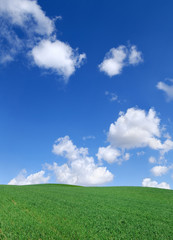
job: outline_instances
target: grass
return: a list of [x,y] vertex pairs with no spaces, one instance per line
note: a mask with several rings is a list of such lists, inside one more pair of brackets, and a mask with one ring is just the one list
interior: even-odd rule
[[25,240],[30,239],[39,240],[60,239],[75,240],[79,239],[83,240],[96,239],[100,240],[105,239],[113,239],[117,240],[122,239],[129,240],[127,239],[166,240],[173,239],[173,191],[169,190],[137,187],[79,187],[69,186],[63,185],[46,185],[24,186],[0,186],[0,239],[19,240]]

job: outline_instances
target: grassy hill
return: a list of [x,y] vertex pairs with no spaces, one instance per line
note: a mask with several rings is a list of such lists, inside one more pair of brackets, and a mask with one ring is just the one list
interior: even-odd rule
[[169,190],[147,188],[135,187],[78,187],[62,185],[53,185],[17,186],[0,186],[0,239],[20,240],[35,239],[47,239],[74,239],[72,240],[81,239],[99,239],[122,239],[129,240],[127,239],[166,240],[173,239],[173,191]]

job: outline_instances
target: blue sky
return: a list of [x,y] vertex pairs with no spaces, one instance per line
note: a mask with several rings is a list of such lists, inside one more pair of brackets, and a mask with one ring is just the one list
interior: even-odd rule
[[0,0],[0,18],[1,22],[0,43],[0,109],[1,113],[0,126],[0,184],[29,184],[53,182],[83,185],[140,186],[173,188],[173,140],[173,115],[172,111],[173,89],[173,35],[172,26],[173,20],[172,11],[173,5],[172,1],[116,1],[80,1],[63,1]]

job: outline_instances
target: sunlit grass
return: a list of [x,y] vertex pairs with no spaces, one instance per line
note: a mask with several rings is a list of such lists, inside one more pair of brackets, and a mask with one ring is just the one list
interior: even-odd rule
[[54,184],[56,185],[15,186],[0,186],[0,239],[20,240],[31,239],[82,239],[144,239],[148,240],[153,239],[173,239],[173,191],[169,190],[134,187],[95,187],[91,188],[87,187],[78,187]]

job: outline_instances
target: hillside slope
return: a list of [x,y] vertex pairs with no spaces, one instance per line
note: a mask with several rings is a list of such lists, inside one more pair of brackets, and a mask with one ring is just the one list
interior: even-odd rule
[[135,187],[79,187],[51,184],[53,185],[17,186],[0,186],[0,239],[20,240],[33,239],[74,239],[72,240],[81,239],[99,239],[97,240],[106,239],[144,239],[148,240],[155,239],[163,240],[173,239],[173,191],[169,190]]

